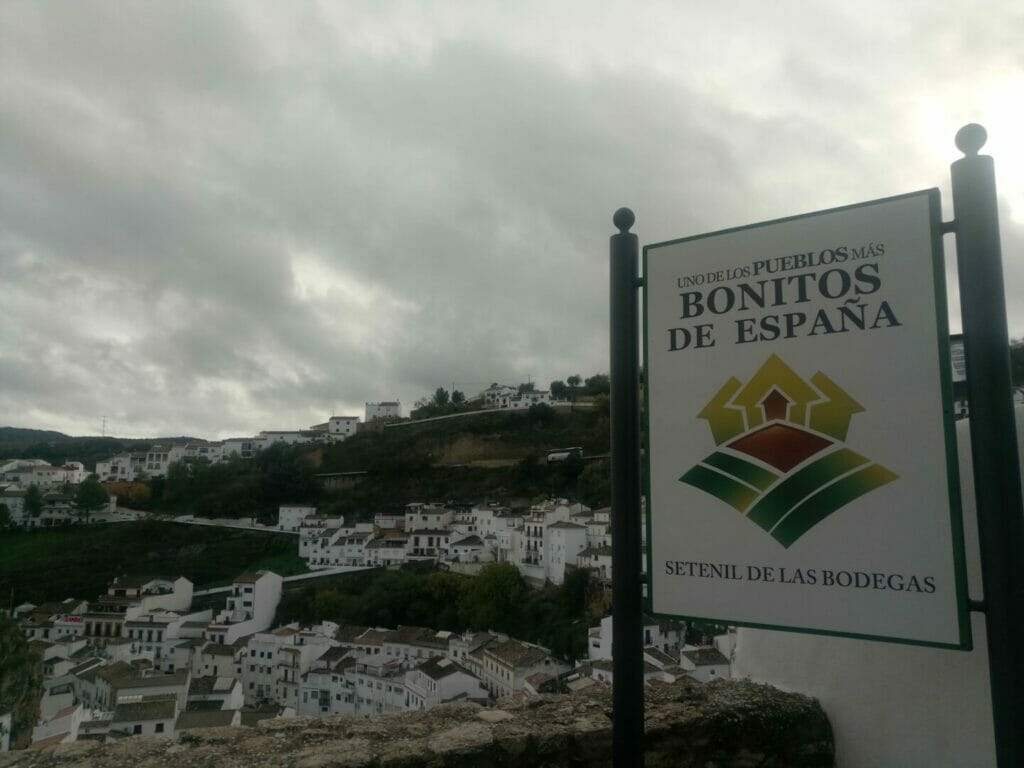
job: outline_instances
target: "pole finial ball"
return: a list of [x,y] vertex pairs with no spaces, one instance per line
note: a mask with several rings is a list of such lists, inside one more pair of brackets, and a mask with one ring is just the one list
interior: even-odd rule
[[633,225],[635,221],[635,216],[632,210],[623,206],[615,212],[613,216],[613,223],[620,231],[620,233],[626,233]]
[[955,137],[956,146],[967,156],[976,155],[986,142],[987,138],[987,131],[981,124],[971,123],[960,128]]

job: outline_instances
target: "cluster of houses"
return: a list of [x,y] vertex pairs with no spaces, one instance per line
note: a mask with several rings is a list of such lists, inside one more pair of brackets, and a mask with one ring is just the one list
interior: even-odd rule
[[[180,460],[204,458],[213,463],[234,457],[249,458],[276,443],[294,444],[342,441],[352,436],[362,429],[375,427],[402,417],[401,401],[365,402],[364,421],[358,416],[332,416],[325,422],[300,430],[263,430],[253,437],[230,438],[217,442],[199,441],[185,444],[157,445],[144,452],[126,452],[97,463],[96,472],[102,482],[119,481],[133,482],[140,479],[165,477],[171,464]],[[534,390],[519,393],[518,388],[494,383],[477,397],[482,409],[523,410],[537,404],[559,405],[564,401],[553,400],[550,391]]]
[[[7,515],[4,522],[10,526],[30,528],[55,526],[83,520],[74,504],[74,490],[89,474],[81,462],[70,461],[56,467],[41,459],[18,459],[0,463],[0,504],[6,509]],[[106,508],[90,512],[85,521],[99,522],[118,518],[124,514],[116,510],[116,499],[111,499]],[[37,514],[32,514],[25,503],[29,488],[33,486],[39,490],[41,507]]]
[[495,503],[475,504],[445,504],[409,503],[402,511],[378,513],[371,522],[346,526],[343,518],[318,516],[314,507],[287,504],[279,509],[278,529],[298,534],[298,552],[312,570],[350,566],[387,567],[415,561],[432,561],[459,573],[474,574],[489,562],[512,562],[530,584],[563,584],[567,571],[577,567],[592,570],[601,581],[611,581],[611,551],[610,508],[594,509],[564,499],[553,499],[525,508],[512,508]]
[[153,446],[147,451],[122,453],[96,464],[96,473],[101,481],[118,481],[133,482],[140,479],[164,477],[173,463],[187,459],[205,459],[214,464],[233,457],[248,458],[277,443],[294,444],[341,441],[356,434],[362,427],[401,416],[401,403],[397,401],[365,402],[365,423],[357,416],[331,416],[327,421],[302,430],[263,430],[253,437],[230,438],[217,442],[197,441],[184,444],[162,445]]
[[567,403],[567,401],[555,400],[549,391],[532,389],[521,392],[518,387],[493,383],[479,395],[482,408],[486,409],[509,410],[519,410],[528,409],[532,406],[540,404],[553,405]]
[[[43,661],[44,685],[40,719],[33,733],[31,750],[82,739],[113,741],[137,734],[177,738],[193,728],[250,725],[265,718],[346,713],[367,716],[432,708],[445,702],[466,701],[488,706],[500,697],[518,693],[571,692],[612,683],[610,617],[589,631],[588,659],[575,666],[556,658],[545,648],[492,632],[459,633],[422,627],[383,628],[343,626],[327,621],[306,628],[293,624],[273,628],[273,618],[282,593],[282,577],[266,570],[239,575],[228,589],[224,609],[194,609],[192,583],[187,579],[115,580],[96,601],[69,600],[43,605],[21,604],[11,613]],[[683,625],[647,619],[644,624],[645,678],[672,681],[686,675],[703,681],[729,676],[728,636],[716,639],[719,645],[696,649],[685,645]]]
[[401,404],[397,401],[365,403],[365,422],[361,423],[359,416],[331,416],[327,421],[304,430],[263,430],[253,437],[230,438],[217,442],[196,441],[184,444],[157,445],[144,452],[126,452],[96,463],[96,473],[101,481],[118,481],[133,482],[140,479],[164,477],[173,463],[187,459],[205,459],[214,464],[233,457],[251,458],[258,452],[278,443],[293,444],[342,441],[356,434],[362,426],[401,416]]

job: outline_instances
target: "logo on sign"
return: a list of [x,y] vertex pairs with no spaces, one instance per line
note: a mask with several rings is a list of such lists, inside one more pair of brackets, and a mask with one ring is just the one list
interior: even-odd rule
[[679,480],[717,498],[741,512],[787,548],[824,519],[856,499],[899,478],[895,473],[846,447],[845,442],[851,418],[865,409],[821,370],[806,381],[774,353],[745,384],[731,376],[697,416],[707,421],[718,449],[683,474]]

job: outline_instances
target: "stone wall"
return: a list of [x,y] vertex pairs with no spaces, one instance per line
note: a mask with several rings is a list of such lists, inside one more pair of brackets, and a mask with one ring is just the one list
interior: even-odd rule
[[[257,728],[222,728],[191,732],[178,743],[154,737],[131,737],[113,745],[85,742],[55,746],[41,752],[0,754],[0,768],[316,768],[583,768],[611,766],[611,700],[607,690],[574,695],[513,696],[499,701],[497,708],[484,709],[468,704],[444,705],[428,712],[399,714],[368,719],[348,715],[262,721]],[[745,681],[717,681],[705,686],[687,680],[669,685],[655,684],[646,689],[646,766],[650,768],[824,768],[834,766],[832,730],[817,701]]]

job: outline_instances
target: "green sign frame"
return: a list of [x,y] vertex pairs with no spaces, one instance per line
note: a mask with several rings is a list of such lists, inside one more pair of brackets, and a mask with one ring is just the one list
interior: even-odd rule
[[[953,410],[946,281],[940,194],[938,188],[849,205],[646,245],[642,255],[642,307],[643,361],[645,374],[643,422],[644,469],[643,492],[646,499],[647,610],[650,615],[664,618],[829,636],[845,637],[920,646],[964,650],[972,649],[957,444]],[[733,615],[726,605],[721,613],[705,612],[701,615],[660,611],[655,608],[660,572],[654,561],[654,518],[658,514],[651,488],[652,466],[651,424],[651,381],[658,375],[659,355],[652,356],[652,336],[650,322],[651,262],[659,257],[659,250],[670,246],[745,232],[752,233],[780,224],[809,221],[824,216],[921,197],[926,198],[931,249],[930,260],[935,312],[935,337],[937,342],[939,387],[942,404],[942,432],[944,441],[946,490],[948,499],[953,585],[955,591],[958,638],[953,642],[937,642],[882,633],[866,633],[793,625],[782,622],[751,621],[740,615]]]

